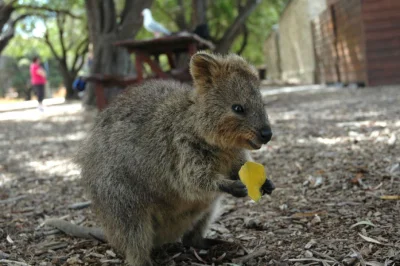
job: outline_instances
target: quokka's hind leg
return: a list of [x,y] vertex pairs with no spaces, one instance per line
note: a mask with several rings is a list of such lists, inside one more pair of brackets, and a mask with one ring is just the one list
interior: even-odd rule
[[126,254],[126,259],[129,265],[136,266],[151,266],[153,265],[151,257],[151,252],[153,248],[154,244],[154,229],[153,231],[151,220],[147,221],[144,221],[134,228],[129,231],[128,236],[129,236],[125,254]]
[[183,245],[202,249],[207,249],[215,245],[227,243],[226,241],[206,238],[204,237],[208,228],[210,223],[212,222],[216,215],[217,210],[219,205],[219,200],[217,199],[213,204],[208,212],[204,214],[202,218],[196,223],[192,229],[185,233],[182,239]]
[[153,250],[154,233],[152,226],[151,220],[147,219],[146,214],[137,214],[135,221],[121,223],[116,227],[114,227],[114,230],[110,230],[106,233],[109,240],[110,238],[110,243],[115,246],[124,253],[126,262],[132,266],[152,266],[151,254],[152,248]]

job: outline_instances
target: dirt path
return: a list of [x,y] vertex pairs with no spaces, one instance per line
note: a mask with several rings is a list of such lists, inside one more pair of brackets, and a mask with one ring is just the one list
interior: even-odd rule
[[[265,100],[274,131],[274,138],[267,147],[254,153],[255,160],[265,164],[277,188],[271,197],[266,196],[259,203],[227,197],[220,217],[212,226],[208,236],[236,242],[231,246],[220,246],[208,251],[187,249],[177,244],[166,247],[154,256],[160,265],[247,265],[362,265],[400,265],[400,200],[381,199],[381,196],[400,195],[400,86],[382,89],[372,88],[354,90],[344,89],[336,90],[332,89],[266,96]],[[67,220],[84,225],[95,225],[95,220],[89,208],[77,210],[68,208],[72,203],[87,201],[79,184],[79,171],[69,160],[90,126],[94,113],[84,113],[77,103],[49,107],[42,115],[36,110],[31,110],[0,113],[0,265],[121,265],[123,260],[112,248],[95,240],[87,240],[68,237],[42,224],[45,219],[51,217],[63,217]],[[19,261],[21,264],[12,264],[6,261]]]

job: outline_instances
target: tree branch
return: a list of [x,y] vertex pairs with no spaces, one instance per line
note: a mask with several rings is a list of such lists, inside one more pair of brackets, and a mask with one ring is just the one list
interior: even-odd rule
[[[76,74],[83,66],[83,65],[85,62],[84,57],[80,62],[78,66],[75,68],[74,68],[73,72],[74,70]],[[87,48],[82,52],[81,56],[83,56],[88,50]]]
[[176,18],[175,20],[177,24],[181,31],[182,30],[188,30],[188,28],[185,17],[185,7],[183,1],[184,0],[178,0],[179,11],[176,16]]
[[64,41],[64,30],[65,20],[66,20],[64,15],[59,14],[56,19],[58,31],[58,36],[61,47],[62,56],[61,58],[65,63],[66,64],[66,59],[67,55],[66,54],[67,52]]
[[[121,21],[118,34],[118,39],[133,38],[141,27],[142,23],[142,18],[140,15],[141,11],[145,8],[149,8],[152,4],[154,0],[144,0],[140,1],[127,1],[121,14]],[[135,3],[134,7],[132,2]]]
[[[83,64],[81,64],[77,67],[76,65],[78,61],[78,59],[88,51],[88,46],[89,42],[88,38],[86,38],[80,43],[79,43],[75,51],[75,55],[72,66],[71,67],[72,71],[75,72],[79,71]],[[83,50],[81,52],[81,50],[83,46]],[[82,63],[85,60],[81,60]]]
[[46,31],[44,35],[44,38],[43,39],[41,38],[36,38],[40,40],[45,40],[44,41],[49,47],[52,54],[55,58],[57,61],[62,62],[62,60],[58,54],[57,53],[54,47],[49,38],[48,30],[47,29],[47,24],[46,26]]
[[201,24],[203,24],[207,22],[206,16],[207,10],[207,1],[205,0],[192,0],[192,8],[191,27],[194,28],[198,25]]
[[98,35],[93,33],[100,33],[101,31],[101,27],[100,6],[101,2],[100,2],[96,0],[85,0],[85,6],[86,14],[88,22],[88,27],[90,39],[91,42],[94,43],[98,40],[96,40],[97,36]]
[[0,8],[0,29],[2,29],[4,25],[8,23],[10,19],[11,15],[15,9],[14,10],[13,3],[13,2],[7,4],[3,2],[5,1],[1,1]]
[[179,29],[180,29],[179,25],[178,25],[176,17],[174,17],[170,11],[168,11],[161,6],[157,6],[158,11],[159,10],[165,15],[172,21],[174,21],[177,25]]
[[240,32],[241,27],[249,16],[257,6],[257,5],[261,3],[261,0],[247,0],[247,1],[244,7],[238,6],[239,12],[238,16],[236,17],[234,21],[225,32],[222,38],[219,42],[216,49],[216,52],[224,54],[228,52],[231,45]]
[[62,14],[67,15],[73,18],[80,19],[82,19],[82,17],[74,14],[69,10],[59,9],[52,8],[45,6],[26,5],[22,4],[23,5],[15,5],[14,8],[15,10],[24,8],[28,9],[33,10],[45,11],[54,12],[58,14]]
[[[104,33],[108,33],[112,32],[115,28],[116,24],[116,14],[115,5],[113,0],[103,0],[101,6],[102,6],[102,10],[103,16],[104,18],[102,22],[103,24],[102,32]],[[127,5],[133,1],[125,1]]]
[[130,11],[133,7],[132,6],[134,3],[134,1],[125,1],[125,4],[123,9],[120,15],[120,25],[121,25],[128,19],[129,13],[129,9]]
[[239,55],[241,55],[246,47],[248,42],[248,38],[249,32],[247,27],[246,24],[243,24],[242,28],[243,38],[241,46],[237,52],[235,52]]
[[15,31],[15,27],[17,22],[29,16],[33,16],[37,14],[30,13],[28,14],[22,14],[13,20],[5,24],[8,24],[8,29],[0,35],[0,53],[3,51],[8,44],[10,40],[14,37]]

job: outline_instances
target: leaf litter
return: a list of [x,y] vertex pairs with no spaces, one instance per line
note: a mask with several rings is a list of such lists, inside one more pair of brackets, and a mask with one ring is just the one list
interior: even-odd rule
[[[253,154],[255,160],[265,165],[277,188],[271,196],[264,196],[257,204],[246,198],[237,200],[227,195],[224,200],[220,218],[215,221],[208,232],[208,237],[221,239],[231,243],[226,246],[222,245],[206,250],[193,250],[178,243],[169,244],[154,252],[154,260],[160,265],[174,266],[185,265],[336,265],[400,265],[400,203],[399,199],[400,183],[400,151],[399,147],[400,125],[399,117],[400,87],[393,86],[384,88],[342,89],[332,89],[276,95],[266,106],[274,132],[273,139],[269,144]],[[95,115],[93,111],[82,111],[73,103],[63,105],[65,112],[56,112],[56,107],[49,107],[39,119],[27,120],[26,111],[33,116],[36,110],[20,111],[21,117],[13,120],[6,120],[7,113],[0,113],[1,126],[0,143],[3,151],[0,155],[0,265],[124,265],[121,254],[105,243],[91,239],[79,239],[67,236],[42,222],[50,218],[64,217],[67,221],[86,226],[98,225],[87,198],[79,182],[79,170],[69,160],[89,129]]]

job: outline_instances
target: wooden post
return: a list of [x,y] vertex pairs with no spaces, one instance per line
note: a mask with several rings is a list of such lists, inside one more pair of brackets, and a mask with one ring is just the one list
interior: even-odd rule
[[96,100],[96,104],[99,110],[103,110],[106,107],[107,103],[105,97],[104,88],[101,82],[102,81],[96,81],[95,84],[95,90]]
[[143,63],[142,54],[138,51],[137,51],[135,59],[135,64],[137,75],[137,79],[138,83],[142,82],[143,80]]
[[174,56],[172,52],[167,52],[167,56],[170,67],[172,69],[176,68],[176,64]]
[[142,57],[144,62],[145,62],[149,65],[152,70],[152,72],[156,74],[158,77],[163,78],[169,78],[169,77],[166,73],[162,71],[161,67],[155,62],[152,60],[151,60],[150,56],[146,55],[143,55]]
[[193,42],[189,44],[188,48],[188,52],[190,56],[194,55],[197,51],[197,47],[196,43],[193,43]]

